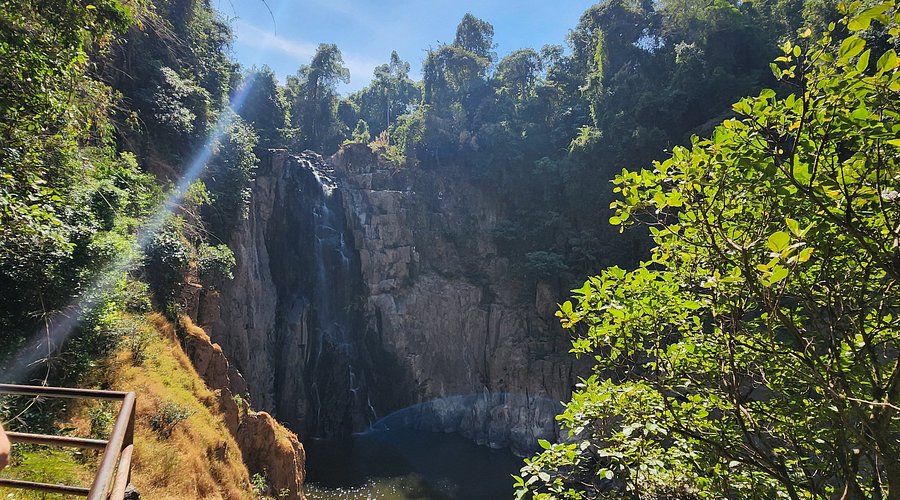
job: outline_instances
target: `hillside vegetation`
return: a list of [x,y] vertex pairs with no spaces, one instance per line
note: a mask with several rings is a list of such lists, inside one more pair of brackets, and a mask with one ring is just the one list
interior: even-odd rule
[[[154,313],[146,317],[128,315],[120,319],[133,331],[127,333],[129,345],[96,362],[103,367],[97,371],[98,380],[90,380],[90,385],[98,385],[113,390],[135,391],[138,395],[136,414],[133,483],[145,498],[164,499],[209,498],[240,499],[257,497],[235,440],[228,430],[218,408],[218,399],[198,375],[177,340],[174,326],[160,314]],[[3,474],[8,477],[89,486],[100,460],[97,454],[54,450],[16,445],[10,470]],[[74,405],[56,423],[57,428],[79,436],[108,437],[119,405],[83,401]],[[15,498],[46,498],[43,494],[17,492]]]
[[[491,234],[514,281],[561,291],[581,284],[557,314],[573,335],[572,351],[595,364],[559,418],[570,434],[529,461],[515,482],[521,498],[900,498],[900,330],[897,291],[900,232],[900,114],[900,14],[894,1],[760,0],[603,0],[585,12],[564,45],[519,49],[498,58],[491,23],[467,13],[457,26],[454,41],[427,50],[420,82],[410,79],[410,64],[395,53],[375,70],[372,84],[346,97],[336,91],[349,74],[338,46],[325,44],[281,86],[270,68],[243,68],[230,58],[231,29],[207,0],[0,0],[0,369],[11,380],[139,391],[135,481],[147,498],[239,498],[287,493],[263,473],[264,452],[241,455],[234,437],[237,415],[259,427],[262,443],[294,460],[278,474],[291,496],[300,496],[302,446],[266,414],[255,414],[228,383],[209,388],[185,355],[197,342],[222,356],[186,315],[185,289],[215,290],[231,279],[236,257],[227,244],[246,215],[255,171],[270,148],[331,154],[348,143],[362,143],[395,168],[467,176],[501,206]],[[83,435],[108,433],[110,407],[3,399],[0,415],[13,429]],[[97,457],[19,446],[11,473],[20,477],[87,482]],[[466,261],[467,275],[482,276],[488,263]]]
[[[229,276],[235,258],[220,237],[244,210],[254,167],[256,135],[227,105],[241,78],[226,52],[231,39],[230,29],[205,1],[16,1],[0,2],[0,138],[0,360],[4,381],[128,390],[138,392],[134,482],[148,498],[252,498],[275,491],[258,468],[253,482],[221,408],[221,400],[196,373],[182,348],[184,337],[173,328],[181,313],[177,298],[188,280],[213,288]],[[69,405],[57,400],[6,398],[0,402],[0,416],[11,430],[102,437],[109,432],[115,408],[91,403]],[[11,476],[88,485],[98,461],[96,455],[17,445]],[[203,155],[204,180],[184,178],[192,159]],[[272,432],[290,435],[272,421]]]

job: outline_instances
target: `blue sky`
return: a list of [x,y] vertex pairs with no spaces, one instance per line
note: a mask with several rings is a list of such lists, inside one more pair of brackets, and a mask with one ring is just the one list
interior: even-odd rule
[[213,4],[232,24],[236,38],[233,49],[235,58],[246,67],[268,64],[283,81],[286,75],[295,73],[300,64],[308,63],[319,43],[335,43],[341,49],[345,63],[351,71],[351,84],[339,87],[344,94],[364,87],[371,79],[374,66],[388,62],[391,50],[397,50],[400,57],[411,63],[411,76],[418,80],[422,61],[428,48],[452,42],[458,22],[467,11],[493,24],[495,31],[494,41],[499,56],[524,47],[539,49],[546,44],[564,44],[567,32],[575,27],[582,12],[596,0],[485,0],[481,1],[463,0],[266,0],[276,20],[270,14],[262,0],[213,0]]

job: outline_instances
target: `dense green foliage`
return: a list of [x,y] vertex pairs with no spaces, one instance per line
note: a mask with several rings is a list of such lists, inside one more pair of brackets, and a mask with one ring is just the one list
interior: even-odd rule
[[348,134],[348,128],[356,123],[350,119],[345,122],[339,119],[336,85],[340,82],[349,82],[349,71],[344,65],[342,54],[335,44],[320,44],[309,65],[302,66],[295,75],[287,79],[287,93],[291,108],[292,126],[296,128],[296,134],[291,146],[298,150],[309,149],[330,153],[334,152]]
[[[218,241],[227,241],[236,224],[247,216],[251,185],[259,159],[254,152],[254,148],[257,143],[257,136],[251,127],[240,121],[234,121],[225,130],[219,142],[217,153],[211,161],[207,169],[207,180],[211,193],[211,202],[203,208],[204,218],[207,222],[211,232]],[[261,129],[264,134],[267,129]]]
[[572,351],[596,359],[594,374],[582,383],[560,418],[571,436],[528,462],[518,483],[520,496],[530,492],[536,498],[856,498],[897,498],[900,493],[900,361],[900,302],[894,288],[900,278],[897,266],[900,156],[900,57],[900,12],[894,2],[862,5],[858,2],[844,8],[852,14],[813,43],[812,29],[803,30],[797,43],[785,42],[773,69],[790,90],[780,97],[771,89],[733,105],[740,118],[724,120],[707,139],[694,138],[690,147],[675,147],[670,158],[642,171],[623,171],[616,179],[613,225],[647,225],[655,245],[651,258],[630,272],[614,266],[587,281],[559,311],[563,324],[576,332]]
[[262,149],[280,147],[285,143],[285,136],[289,128],[288,104],[282,87],[279,87],[276,75],[269,67],[265,66],[260,69],[252,69],[244,76],[245,84],[248,88],[248,94],[243,104],[237,111],[240,116],[259,136],[258,147]]
[[[19,357],[43,356],[46,362],[35,374],[70,383],[90,373],[96,359],[109,351],[125,333],[116,324],[117,311],[128,307],[129,298],[146,297],[113,290],[117,284],[149,282],[158,308],[169,309],[184,281],[196,279],[196,260],[204,260],[203,275],[219,284],[228,277],[233,256],[221,243],[228,240],[232,226],[244,215],[257,159],[253,152],[258,134],[238,118],[230,119],[220,140],[212,142],[213,153],[206,170],[207,183],[194,183],[182,199],[169,195],[170,215],[164,215],[164,193],[174,186],[209,138],[218,119],[232,117],[227,99],[241,80],[226,51],[231,39],[230,30],[204,0],[178,0],[157,2],[73,1],[50,2],[21,0],[0,3],[0,138],[0,362],[29,342],[70,339],[64,346],[42,347]],[[275,117],[257,125],[268,140],[286,126]],[[266,92],[265,80],[263,71],[252,87]],[[161,220],[168,218],[161,232],[154,234]]]
[[359,119],[365,123],[365,127],[371,134],[376,136],[389,129],[391,125],[395,124],[397,117],[411,112],[421,99],[421,93],[418,87],[408,76],[410,69],[409,63],[401,60],[396,52],[392,52],[390,62],[376,67],[372,83],[364,89],[350,96],[349,100],[358,110]]
[[0,124],[0,275],[3,285],[0,290],[0,355],[16,347],[45,314],[65,307],[74,295],[83,290],[93,273],[122,252],[133,223],[155,200],[151,179],[139,171],[132,155],[117,153],[111,146],[108,112],[115,98],[111,88],[89,76],[89,51],[105,52],[130,20],[132,12],[117,1],[101,2],[86,6],[74,2],[51,6],[42,2],[17,1],[0,3],[0,108],[3,114]]

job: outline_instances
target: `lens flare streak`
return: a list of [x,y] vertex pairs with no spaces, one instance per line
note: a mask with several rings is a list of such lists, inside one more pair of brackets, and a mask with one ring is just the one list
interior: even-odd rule
[[251,78],[234,93],[228,106],[220,115],[202,147],[188,164],[181,178],[169,192],[164,202],[148,219],[138,232],[133,250],[124,255],[120,256],[99,272],[97,277],[69,306],[52,314],[46,325],[36,332],[0,372],[0,380],[11,382],[20,382],[29,375],[36,366],[49,361],[48,355],[58,349],[72,335],[81,319],[102,301],[105,292],[113,288],[122,275],[138,266],[144,251],[172,213],[176,210],[191,184],[198,179],[214,155],[220,140],[237,118],[237,112],[241,109],[255,81]]

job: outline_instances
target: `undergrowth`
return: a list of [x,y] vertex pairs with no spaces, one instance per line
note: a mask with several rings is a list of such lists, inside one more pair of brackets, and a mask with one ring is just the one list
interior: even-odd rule
[[[122,312],[119,320],[130,325],[136,325],[142,342],[130,342],[126,334],[116,349],[98,363],[104,367],[92,382],[94,386],[137,393],[135,440],[132,481],[144,498],[159,499],[239,499],[256,498],[236,443],[228,431],[219,412],[216,394],[206,387],[177,341],[174,327],[163,315]],[[13,448],[11,466],[3,472],[3,477],[44,482],[89,486],[99,463],[98,452],[59,449],[16,444]],[[101,438],[107,438],[120,405],[84,399],[68,406],[54,425],[56,434]],[[68,497],[0,488],[0,498],[30,499],[55,499]],[[27,421],[31,417],[27,413],[20,418]]]

